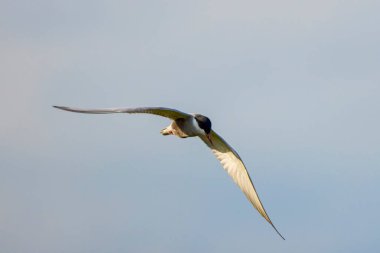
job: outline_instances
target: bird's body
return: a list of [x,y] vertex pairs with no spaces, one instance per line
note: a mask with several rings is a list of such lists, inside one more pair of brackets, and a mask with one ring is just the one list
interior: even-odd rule
[[212,151],[217,158],[221,163],[223,167],[232,178],[234,182],[238,185],[248,199],[256,209],[272,226],[281,237],[284,238],[275,227],[267,214],[254,187],[251,179],[242,160],[235,150],[221,137],[211,129],[211,121],[207,117],[200,114],[188,114],[174,109],[159,107],[123,108],[89,109],[83,109],[59,106],[53,106],[59,109],[73,112],[95,114],[120,113],[145,113],[152,114],[168,118],[172,120],[171,124],[167,127],[161,130],[161,135],[174,135],[181,138],[194,137],[199,137]]
[[162,135],[173,135],[177,136],[181,138],[194,137],[201,135],[204,133],[203,131],[198,125],[193,115],[192,115],[187,118],[181,118],[173,120],[169,126],[161,130]]

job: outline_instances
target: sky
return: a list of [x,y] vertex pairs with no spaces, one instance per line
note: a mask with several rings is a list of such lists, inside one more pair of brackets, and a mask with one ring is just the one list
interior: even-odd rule
[[[223,0],[183,1],[54,0],[18,1],[1,0],[0,5],[0,241],[2,253],[163,252],[335,252],[379,252],[380,174],[380,56],[380,1],[327,0],[313,1],[227,1]],[[286,240],[282,240],[249,203],[205,145],[197,138],[180,139],[172,136],[162,137],[158,132],[170,123],[167,119],[146,115],[88,115],[57,111],[52,104],[90,108],[107,107],[163,106],[206,115],[212,120],[214,130],[224,137],[239,153],[245,163],[268,214]]]

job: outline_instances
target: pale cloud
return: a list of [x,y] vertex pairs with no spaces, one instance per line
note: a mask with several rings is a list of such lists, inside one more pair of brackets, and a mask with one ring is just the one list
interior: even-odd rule
[[46,112],[47,107],[49,106],[46,102],[46,91],[50,84],[48,80],[58,71],[66,66],[67,62],[65,58],[65,53],[54,45],[49,47],[43,46],[29,45],[13,39],[1,43],[0,52],[2,56],[0,60],[1,76],[1,83],[0,88],[1,96],[0,105],[2,109],[2,120],[0,124],[0,136],[2,140],[2,145],[9,147],[26,146],[30,148],[36,145],[42,144],[46,141],[48,130],[45,122],[47,117],[41,112]]
[[339,11],[339,7],[344,7],[345,4],[340,1],[305,1],[293,0],[284,2],[272,0],[268,1],[256,1],[241,0],[233,2],[227,1],[208,1],[208,9],[207,13],[212,19],[221,20],[229,22],[254,22],[258,25],[264,25],[264,26],[276,23],[280,23],[295,26],[300,26],[316,22],[323,22],[331,18]]

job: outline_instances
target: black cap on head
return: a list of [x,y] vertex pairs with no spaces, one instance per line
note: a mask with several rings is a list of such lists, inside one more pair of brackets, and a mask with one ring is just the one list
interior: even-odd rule
[[194,116],[200,128],[203,129],[208,135],[211,131],[211,123],[210,119],[205,116],[199,114],[195,114]]

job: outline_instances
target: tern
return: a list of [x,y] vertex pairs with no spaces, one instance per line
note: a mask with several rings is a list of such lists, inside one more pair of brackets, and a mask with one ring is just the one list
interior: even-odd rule
[[209,118],[200,114],[189,114],[173,109],[161,107],[118,108],[85,109],[62,106],[52,106],[62,110],[79,113],[96,114],[123,113],[130,113],[128,114],[140,113],[151,114],[161,116],[172,120],[171,124],[167,127],[161,130],[161,135],[174,135],[181,138],[194,137],[199,137],[212,151],[223,167],[243,192],[254,207],[274,229],[282,239],[286,240],[280,233],[274,225],[266,212],[253,184],[250,176],[242,160],[236,151],[220,136],[211,129],[212,125]]

